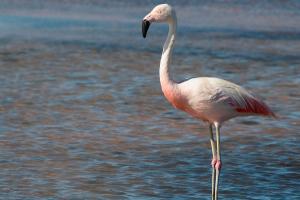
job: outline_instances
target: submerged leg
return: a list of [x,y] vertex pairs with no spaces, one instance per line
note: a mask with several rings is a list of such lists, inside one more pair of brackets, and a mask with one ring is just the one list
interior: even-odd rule
[[218,189],[219,179],[221,168],[222,163],[221,162],[221,157],[220,140],[220,125],[217,123],[215,123],[216,131],[217,148],[217,160],[215,165],[216,175],[215,192],[215,200],[218,200]]
[[212,125],[211,123],[209,126],[210,134],[210,138],[212,153],[212,159],[211,163],[212,169],[212,187],[211,192],[212,190],[211,196],[212,194],[212,200],[215,200],[215,184],[216,174],[215,165],[217,160],[216,155],[216,147],[213,134]]

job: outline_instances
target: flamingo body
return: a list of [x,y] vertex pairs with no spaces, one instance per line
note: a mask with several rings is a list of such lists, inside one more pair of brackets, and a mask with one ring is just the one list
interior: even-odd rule
[[194,78],[179,84],[176,89],[172,89],[172,88],[162,84],[162,89],[165,96],[172,105],[176,108],[184,111],[197,118],[210,123],[217,122],[221,124],[225,121],[238,116],[259,115],[271,116],[275,117],[275,115],[265,103],[238,85],[222,79],[211,77],[203,77],[199,78]]

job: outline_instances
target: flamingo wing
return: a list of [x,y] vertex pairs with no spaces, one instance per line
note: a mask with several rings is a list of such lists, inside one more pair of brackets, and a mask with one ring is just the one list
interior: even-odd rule
[[215,94],[212,98],[218,101],[222,101],[225,102],[231,106],[237,112],[243,114],[250,114],[248,115],[254,114],[277,117],[275,115],[269,107],[261,100],[240,86],[237,85],[228,81],[222,80],[223,79],[212,78],[211,82],[214,86],[216,90]]

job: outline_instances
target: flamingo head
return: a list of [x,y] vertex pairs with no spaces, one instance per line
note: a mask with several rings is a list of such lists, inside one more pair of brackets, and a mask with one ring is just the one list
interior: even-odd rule
[[153,9],[150,13],[145,16],[142,22],[142,33],[144,38],[146,37],[149,27],[152,22],[165,22],[169,23],[170,21],[174,19],[175,15],[175,11],[174,10],[170,5],[166,4],[160,4],[153,8]]

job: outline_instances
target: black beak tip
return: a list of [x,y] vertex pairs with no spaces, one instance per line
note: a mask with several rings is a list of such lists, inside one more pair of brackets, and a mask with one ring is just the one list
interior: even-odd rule
[[149,28],[150,24],[150,22],[146,20],[143,20],[142,23],[142,32],[143,38],[146,38],[147,32]]

